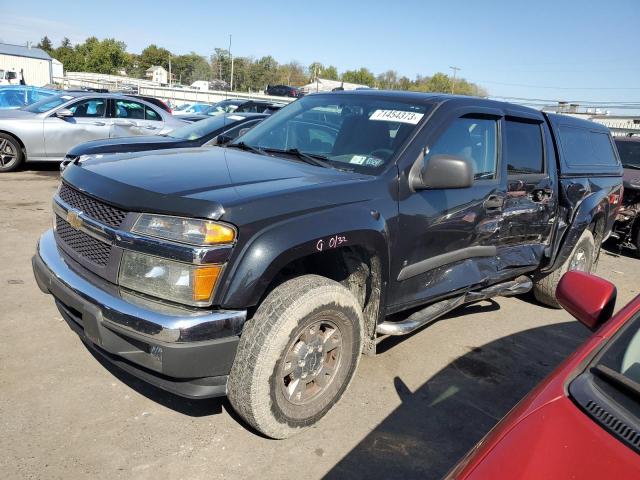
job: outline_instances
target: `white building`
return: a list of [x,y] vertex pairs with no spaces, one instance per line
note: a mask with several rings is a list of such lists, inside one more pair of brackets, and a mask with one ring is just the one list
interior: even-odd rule
[[17,72],[17,81],[11,83],[18,83],[21,78],[21,71],[27,85],[42,86],[52,83],[52,59],[44,50],[29,46],[31,45],[24,46],[0,43],[0,68],[3,72],[12,71]]
[[356,84],[352,83],[344,82],[337,80],[333,80],[318,78],[317,81],[312,82],[300,88],[306,93],[321,92],[329,92],[335,89],[341,88],[345,90],[353,90],[361,88],[365,89],[370,87],[364,85]]
[[62,62],[61,62],[54,58],[52,58],[52,76],[55,82],[55,79],[63,79],[64,75],[64,70]]
[[152,66],[146,70],[145,75],[146,78],[158,83],[163,84],[168,84],[168,72],[164,67],[160,66]]
[[208,91],[209,89],[209,81],[199,80],[197,81],[196,81],[191,84],[191,88],[196,89],[202,91]]

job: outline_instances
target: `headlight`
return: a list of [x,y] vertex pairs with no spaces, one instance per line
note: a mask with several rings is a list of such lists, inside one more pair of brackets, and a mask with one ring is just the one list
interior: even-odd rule
[[213,221],[151,214],[142,214],[138,219],[132,229],[133,232],[194,245],[205,245],[226,244],[233,243],[236,237],[236,233],[233,227]]
[[153,296],[185,304],[201,306],[210,304],[210,300],[222,267],[221,265],[192,265],[130,251],[124,251],[119,274],[119,284],[124,287]]

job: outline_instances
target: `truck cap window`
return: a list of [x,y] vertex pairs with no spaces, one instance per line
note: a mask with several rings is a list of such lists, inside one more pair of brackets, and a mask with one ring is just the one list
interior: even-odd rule
[[617,165],[617,161],[609,135],[604,132],[594,131],[583,128],[564,125],[559,126],[560,134],[560,140],[562,147],[562,151],[568,166],[606,165],[607,166]]
[[518,174],[539,174],[544,172],[544,162],[541,126],[537,123],[529,123],[511,120],[506,120],[506,151],[507,169],[509,175]]
[[496,144],[497,132],[497,125],[496,120],[490,119],[464,118],[455,119],[441,136],[429,147],[427,158],[437,155],[450,155],[467,159],[471,162],[474,168],[474,175],[476,179],[492,179],[496,177],[497,154]]
[[242,136],[242,144],[262,150],[266,154],[299,160],[306,155],[318,159],[325,166],[373,174],[380,172],[400,148],[409,135],[425,117],[432,105],[427,104],[406,102],[356,95],[309,95],[287,106]]

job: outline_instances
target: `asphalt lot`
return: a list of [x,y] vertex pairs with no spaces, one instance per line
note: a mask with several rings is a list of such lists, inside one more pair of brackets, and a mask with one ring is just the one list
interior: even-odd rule
[[[501,298],[462,309],[414,335],[383,341],[375,358],[363,358],[353,385],[337,407],[319,425],[290,440],[270,441],[247,429],[232,412],[226,399],[193,402],[174,397],[100,364],[62,320],[50,297],[40,293],[33,279],[30,261],[39,235],[51,225],[50,201],[58,181],[57,165],[39,165],[34,169],[0,176],[0,306],[0,478],[153,478],[301,478],[439,478],[536,384],[587,337],[587,331],[564,312],[538,306],[529,299]],[[620,307],[640,290],[640,260],[604,251],[597,272],[618,285]]]

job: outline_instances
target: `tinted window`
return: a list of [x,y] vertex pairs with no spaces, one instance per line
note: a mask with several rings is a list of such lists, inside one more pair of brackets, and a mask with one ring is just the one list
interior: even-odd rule
[[158,121],[162,120],[159,114],[151,108],[149,107],[145,107],[145,116],[146,120]]
[[73,112],[73,116],[77,118],[82,118],[89,117],[87,118],[103,117],[105,112],[106,100],[102,99],[87,99],[76,103],[68,108]]
[[115,104],[115,114],[116,118],[123,118],[143,120],[145,119],[144,105],[140,103],[127,100],[117,100]]
[[617,140],[615,141],[623,166],[627,167],[631,166],[633,167],[640,168],[640,141],[622,140]]
[[560,126],[559,129],[563,155],[566,162],[569,166],[600,165],[616,165],[617,162],[608,133],[591,131],[584,128],[565,126]]
[[516,174],[523,174],[540,173],[544,172],[544,162],[542,140],[542,132],[539,124],[535,123],[528,123],[506,120],[506,152],[507,170],[509,175]]
[[465,158],[473,164],[476,179],[491,179],[496,177],[497,153],[497,124],[495,120],[489,119],[459,118],[453,122],[447,129],[434,143],[429,149],[428,158],[435,155],[450,155]]
[[262,120],[255,120],[253,121],[249,121],[237,126],[230,129],[224,132],[224,135],[231,139],[235,139],[239,136],[241,132],[244,133],[261,121]]

